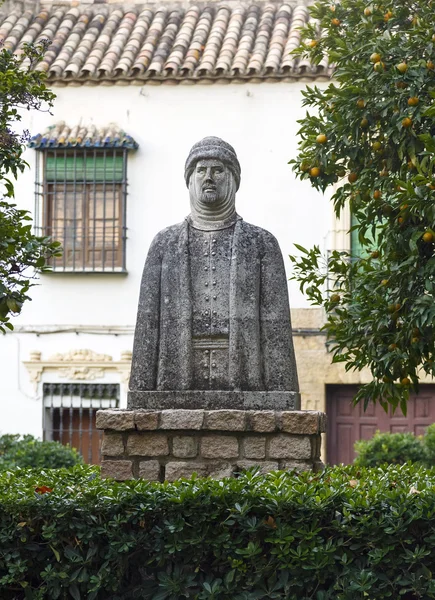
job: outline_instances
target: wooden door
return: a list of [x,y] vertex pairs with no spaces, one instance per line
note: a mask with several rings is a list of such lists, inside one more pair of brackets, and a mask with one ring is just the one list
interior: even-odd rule
[[398,408],[394,414],[391,409],[386,414],[379,404],[370,404],[364,412],[362,403],[353,407],[352,402],[357,390],[357,386],[345,385],[327,386],[327,414],[328,418],[327,441],[327,464],[351,464],[355,457],[354,444],[358,439],[370,439],[378,429],[382,432],[412,432],[416,435],[422,435],[427,427],[435,421],[435,385],[422,385],[420,393],[410,397],[406,418]]

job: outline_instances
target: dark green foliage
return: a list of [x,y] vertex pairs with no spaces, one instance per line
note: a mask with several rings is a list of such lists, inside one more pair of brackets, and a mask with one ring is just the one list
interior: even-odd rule
[[[21,119],[24,110],[42,110],[44,106],[48,109],[52,106],[54,95],[45,85],[45,73],[33,69],[34,65],[42,59],[47,44],[42,43],[36,46],[24,44],[21,55],[15,55],[0,45],[0,193],[10,200],[14,197],[14,180],[23,172],[27,165],[22,156],[29,138],[29,132],[17,133],[14,128]],[[60,244],[45,237],[35,236],[32,230],[31,219],[28,211],[17,209],[16,205],[2,199],[0,195],[0,332],[5,332],[5,328],[13,329],[10,319],[11,315],[19,313],[24,302],[30,299],[28,293],[36,272],[46,269],[48,259],[54,255],[59,255]]]
[[75,449],[57,442],[51,441],[40,441],[30,435],[26,435],[22,437],[18,435],[6,434],[0,437],[0,471],[12,469],[17,467],[24,468],[38,468],[55,469],[71,467],[82,463],[82,459]]
[[326,329],[335,360],[344,362],[347,370],[370,368],[374,381],[359,388],[356,400],[389,402],[405,411],[410,389],[417,392],[421,372],[435,375],[435,157],[435,66],[434,3],[428,0],[377,2],[371,3],[364,0],[319,0],[310,10],[314,18],[303,34],[305,41],[298,50],[316,64],[326,56],[336,66],[334,81],[324,90],[313,87],[304,92],[304,103],[313,110],[301,121],[299,157],[293,163],[296,174],[321,191],[334,186],[332,199],[337,216],[346,205],[358,220],[355,226],[362,249],[360,256],[337,251],[327,258],[322,256],[318,246],[310,251],[299,247],[302,256],[293,257],[296,278],[314,304],[323,305],[327,313]]
[[425,447],[426,455],[426,459],[427,463],[431,466],[435,466],[435,424],[431,424],[427,429],[423,438]]
[[375,467],[386,463],[391,464],[403,464],[409,461],[415,463],[426,464],[426,455],[424,443],[421,438],[415,436],[411,433],[381,433],[377,432],[374,437],[368,440],[359,440],[355,445],[355,449],[358,455],[354,462],[355,465],[367,467]]
[[189,598],[200,600],[248,600],[261,599],[304,600],[394,600],[435,599],[435,537],[433,526],[435,515],[435,472],[411,466],[391,466],[385,470],[350,467],[328,469],[320,474],[275,473],[265,476],[248,473],[239,478],[220,481],[194,479],[170,484],[152,484],[141,481],[118,483],[100,480],[97,468],[80,466],[66,471],[36,472],[17,471],[0,475],[0,597],[4,600],[86,599],[117,600],[135,598],[174,600]]

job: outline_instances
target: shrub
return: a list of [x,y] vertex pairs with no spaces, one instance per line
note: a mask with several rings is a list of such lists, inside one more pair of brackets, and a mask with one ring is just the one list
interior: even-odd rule
[[100,479],[96,467],[78,466],[73,469],[42,472],[16,470],[0,474],[0,596],[3,600],[82,599],[123,600],[137,598],[160,600],[179,600],[183,598],[217,600],[280,599],[284,600],[435,599],[435,581],[432,576],[435,559],[435,536],[433,530],[435,507],[435,471],[413,466],[391,466],[385,469],[368,469],[354,467],[329,468],[320,474],[276,472],[266,476],[250,473],[222,481],[199,479],[162,484],[135,481],[120,483]]
[[428,466],[435,466],[435,424],[431,424],[427,429],[423,438],[423,441],[426,453],[426,461]]
[[421,438],[415,436],[411,433],[383,433],[377,432],[370,440],[360,440],[355,443],[355,449],[358,454],[354,462],[355,465],[367,467],[375,467],[386,463],[391,464],[403,464],[409,461],[416,463],[426,464],[426,453],[424,445]]
[[8,469],[32,467],[37,468],[54,468],[71,467],[82,462],[82,458],[75,449],[68,446],[65,446],[58,442],[37,440],[32,435],[26,435],[22,437],[19,435],[6,434],[0,437],[0,471]]

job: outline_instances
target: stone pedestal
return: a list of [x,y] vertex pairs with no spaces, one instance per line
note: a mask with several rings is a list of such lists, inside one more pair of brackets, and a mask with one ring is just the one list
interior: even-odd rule
[[324,466],[320,459],[321,433],[325,431],[326,417],[323,413],[315,411],[241,410],[168,409],[164,410],[120,410],[106,409],[97,412],[97,428],[104,430],[101,452],[102,456],[102,476],[123,480],[139,478],[155,481],[172,481],[182,477],[189,477],[195,472],[200,476],[217,478],[228,477],[244,468],[259,466],[262,472],[280,469],[319,470]]

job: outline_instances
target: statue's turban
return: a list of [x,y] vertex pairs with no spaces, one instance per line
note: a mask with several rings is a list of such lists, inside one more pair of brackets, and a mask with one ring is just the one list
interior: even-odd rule
[[220,138],[211,136],[205,138],[193,145],[185,164],[185,178],[186,184],[188,187],[190,177],[194,169],[196,164],[199,160],[212,159],[216,159],[221,161],[229,167],[233,174],[236,182],[237,189],[239,188],[241,175],[241,168],[234,148],[229,144]]

